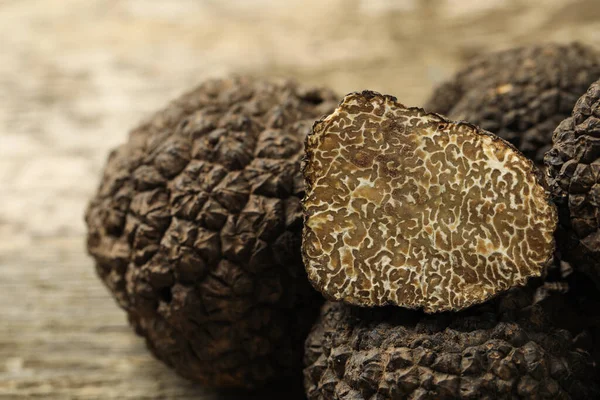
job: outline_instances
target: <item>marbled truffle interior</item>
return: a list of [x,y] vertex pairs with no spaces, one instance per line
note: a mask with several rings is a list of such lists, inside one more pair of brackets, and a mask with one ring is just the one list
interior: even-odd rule
[[524,284],[529,277],[538,276],[552,257],[554,247],[553,234],[556,224],[556,213],[538,179],[534,165],[506,142],[467,123],[455,123],[417,108],[406,108],[392,97],[366,91],[348,95],[333,113],[315,124],[313,132],[307,139],[304,173],[307,184],[307,192],[303,203],[306,221],[303,237],[303,253],[308,275],[313,284],[329,298],[363,306],[393,304],[432,312],[461,309],[483,301],[508,288]]

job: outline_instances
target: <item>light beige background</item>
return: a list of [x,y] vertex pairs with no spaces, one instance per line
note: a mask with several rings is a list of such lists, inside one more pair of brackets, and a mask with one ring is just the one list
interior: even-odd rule
[[234,72],[265,76],[291,76],[310,84],[333,86],[339,93],[368,88],[395,95],[407,105],[421,105],[434,84],[448,77],[462,62],[478,53],[549,40],[565,42],[575,39],[588,43],[600,43],[600,3],[595,0],[330,0],[196,0],[0,0],[0,398],[213,398],[211,394],[180,379],[146,353],[142,340],[130,332],[124,317],[95,276],[84,248],[85,229],[82,217],[87,200],[95,189],[108,149],[124,141],[128,130],[140,119],[201,80]]

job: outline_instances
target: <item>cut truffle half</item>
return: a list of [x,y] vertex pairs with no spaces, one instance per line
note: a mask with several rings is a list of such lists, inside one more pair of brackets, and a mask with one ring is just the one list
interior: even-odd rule
[[574,268],[587,274],[600,287],[600,81],[596,81],[577,102],[570,117],[564,120],[555,130],[553,136],[553,147],[545,157],[551,192],[558,207],[560,228],[557,232],[557,243],[561,259],[571,263]]
[[307,138],[303,171],[307,186],[304,199],[305,223],[303,234],[303,256],[309,279],[327,298],[362,306],[397,305],[432,312],[461,309],[483,301],[506,289],[525,283],[529,277],[540,275],[553,256],[556,212],[533,164],[505,141],[468,123],[452,122],[418,108],[406,108],[393,97],[369,91],[347,95],[336,110],[313,126],[313,131]]

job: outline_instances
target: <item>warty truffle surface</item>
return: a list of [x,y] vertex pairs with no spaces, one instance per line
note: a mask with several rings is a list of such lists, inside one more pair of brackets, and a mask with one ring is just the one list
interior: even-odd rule
[[573,268],[585,272],[600,288],[600,80],[590,86],[577,102],[570,116],[560,123],[553,134],[553,146],[545,157],[551,192],[559,210],[559,229],[557,233],[557,243],[561,259],[570,262]]
[[304,139],[314,120],[335,108],[335,96],[330,90],[305,88],[289,81],[239,78],[210,80],[174,101],[131,132],[128,141],[110,154],[101,183],[86,212],[88,230],[87,247],[95,261],[97,272],[154,354],[182,375],[210,386],[255,388],[275,379],[300,374],[303,341],[322,301],[306,279],[300,253],[302,221],[301,199],[305,190],[300,168]]
[[522,47],[481,55],[459,70],[453,77],[436,88],[425,105],[426,110],[443,114],[454,120],[466,120],[509,141],[538,165],[543,165],[544,154],[551,148],[552,133],[558,124],[569,115],[576,101],[600,75],[600,55],[596,50],[582,44],[576,42],[567,44],[556,44],[552,43]]
[[600,396],[598,369],[588,351],[580,348],[571,332],[557,327],[547,309],[554,307],[543,302],[534,303],[531,290],[519,288],[512,290],[489,302],[465,311],[428,316],[418,312],[389,307],[375,310],[366,310],[339,303],[328,302],[324,305],[321,317],[314,327],[306,342],[304,379],[307,396],[309,400],[464,399],[590,399]]

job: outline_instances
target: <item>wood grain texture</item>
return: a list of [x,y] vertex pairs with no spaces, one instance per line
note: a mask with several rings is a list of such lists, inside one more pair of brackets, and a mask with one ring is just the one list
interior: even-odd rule
[[[148,354],[142,340],[131,332],[122,313],[95,275],[92,263],[85,253],[83,213],[87,200],[96,187],[108,150],[124,140],[128,129],[148,113],[201,80],[234,72],[295,77],[308,84],[330,85],[340,93],[367,88],[393,94],[406,104],[419,105],[434,84],[446,78],[466,59],[480,52],[546,40],[569,41],[575,39],[594,44],[600,39],[600,6],[593,0],[566,2],[558,0],[507,1],[443,0],[414,1],[356,0],[225,1],[159,0],[0,0],[0,399],[30,398],[105,399],[201,399],[244,398],[239,393],[215,394],[179,378]],[[250,397],[281,397],[286,387]]]

